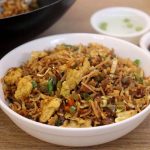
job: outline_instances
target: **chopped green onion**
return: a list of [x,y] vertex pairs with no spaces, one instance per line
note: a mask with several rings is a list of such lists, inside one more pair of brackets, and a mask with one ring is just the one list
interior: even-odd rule
[[139,31],[143,30],[143,27],[142,26],[138,26],[134,29],[137,31]]
[[58,87],[56,87],[57,85],[57,80],[55,76],[54,76],[52,77],[48,80],[48,83],[47,85],[48,93],[51,95],[53,91]]
[[71,106],[70,108],[70,112],[73,113],[76,111],[76,107],[75,106]]
[[32,81],[32,85],[33,89],[37,87],[37,82],[36,81]]
[[141,60],[137,59],[135,61],[134,59],[134,64],[138,66],[140,65],[140,61]]
[[99,25],[100,29],[105,30],[107,30],[108,24],[107,22],[104,22],[100,23],[100,27]]
[[53,79],[52,78],[48,80],[48,85],[47,86],[49,95],[50,94],[51,94],[54,88],[53,85]]
[[58,119],[55,124],[55,126],[61,126],[63,124],[62,120]]
[[127,25],[128,28],[133,28],[133,24],[129,23]]
[[125,23],[129,23],[130,21],[130,19],[128,18],[126,18],[123,20]]

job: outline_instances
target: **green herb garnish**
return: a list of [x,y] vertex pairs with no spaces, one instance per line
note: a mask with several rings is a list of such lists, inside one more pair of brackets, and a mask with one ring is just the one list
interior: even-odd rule
[[55,124],[55,126],[61,126],[63,124],[62,120],[58,119]]
[[140,65],[140,61],[141,60],[137,59],[135,61],[134,59],[134,64],[138,66]]
[[126,24],[128,28],[133,28],[133,24],[131,23],[127,23],[129,24]]
[[53,89],[54,91],[53,81],[52,77],[51,79],[48,80],[48,86],[47,84],[48,92],[51,96]]
[[36,81],[32,81],[32,87],[33,89],[37,87],[37,82]]
[[130,21],[130,19],[128,18],[126,18],[123,20],[125,23],[129,23]]
[[108,24],[107,22],[104,22],[100,23],[100,27],[99,25],[100,29],[105,30],[107,30]]
[[76,107],[75,106],[71,106],[70,108],[70,112],[73,113],[76,111]]
[[135,27],[136,32],[137,31],[139,31],[143,30],[143,27],[142,26],[139,26]]

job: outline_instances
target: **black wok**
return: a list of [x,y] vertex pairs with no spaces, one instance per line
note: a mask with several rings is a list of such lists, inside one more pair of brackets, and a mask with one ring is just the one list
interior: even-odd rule
[[63,15],[74,2],[76,0],[38,0],[39,8],[31,12],[30,12],[23,14],[2,19],[0,19],[0,57],[1,57],[9,51],[16,47],[17,46],[27,41],[32,39],[34,37],[39,34],[52,25]]

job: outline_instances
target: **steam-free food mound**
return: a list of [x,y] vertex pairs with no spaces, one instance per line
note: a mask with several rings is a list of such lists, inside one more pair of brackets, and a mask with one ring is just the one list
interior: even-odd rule
[[9,69],[3,79],[3,86],[5,97],[9,102],[10,108],[21,115],[32,120],[46,124],[55,126],[80,128],[100,126],[119,122],[135,115],[140,112],[148,106],[150,101],[150,78],[144,76],[144,72],[140,67],[140,60],[137,58],[136,60],[132,61],[128,59],[121,58],[115,55],[113,50],[96,43],[91,43],[87,45],[72,45],[64,44],[58,45],[53,49],[45,51],[33,51],[28,61],[18,67],[12,68]]

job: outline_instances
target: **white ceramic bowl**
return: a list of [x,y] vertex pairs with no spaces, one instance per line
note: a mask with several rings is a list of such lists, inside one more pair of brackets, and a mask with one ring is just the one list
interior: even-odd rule
[[[150,106],[149,106],[138,114],[128,119],[121,122],[103,126],[87,128],[64,128],[53,126],[47,125],[30,120],[18,114],[9,108],[7,102],[5,101],[1,85],[0,83],[0,107],[16,125],[29,134],[41,140],[56,144],[68,146],[88,146],[100,144],[108,142],[116,139],[126,134],[132,130],[136,127],[146,118],[150,111]],[[40,51],[45,49],[52,48],[61,43],[76,44],[83,43],[81,44],[86,44],[90,42],[95,42],[100,43],[110,48],[114,48],[115,52],[118,56],[129,58],[133,60],[137,58],[141,60],[141,67],[145,70],[146,75],[150,75],[150,68],[149,70],[150,62],[150,54],[146,51],[144,51],[138,47],[128,42],[113,38],[105,36],[93,34],[83,34],[77,33],[79,34],[65,34],[47,37],[32,41],[21,46],[17,48],[10,52],[0,60],[0,78],[3,77],[7,70],[11,67],[18,66],[27,60],[31,53],[31,51],[37,50]]]
[[140,47],[145,50],[150,51],[148,48],[150,48],[150,32],[146,33],[148,34],[143,35],[140,41]]
[[[96,12],[92,15],[91,20],[91,24],[94,29],[98,32],[102,34],[103,34],[119,38],[126,40],[135,44],[139,44],[139,39],[140,41],[141,36],[150,30],[150,19],[149,15],[144,12],[134,8],[124,7],[111,7],[109,8],[103,9]],[[129,33],[130,34],[114,33],[110,33],[109,31],[105,31],[101,29],[100,30],[99,24],[101,21],[109,17],[110,19],[110,16],[116,16],[118,17],[123,16],[121,17],[132,16],[130,17],[135,18],[139,21],[144,25],[144,27],[141,31],[137,32]],[[110,23],[111,25],[111,22]]]

